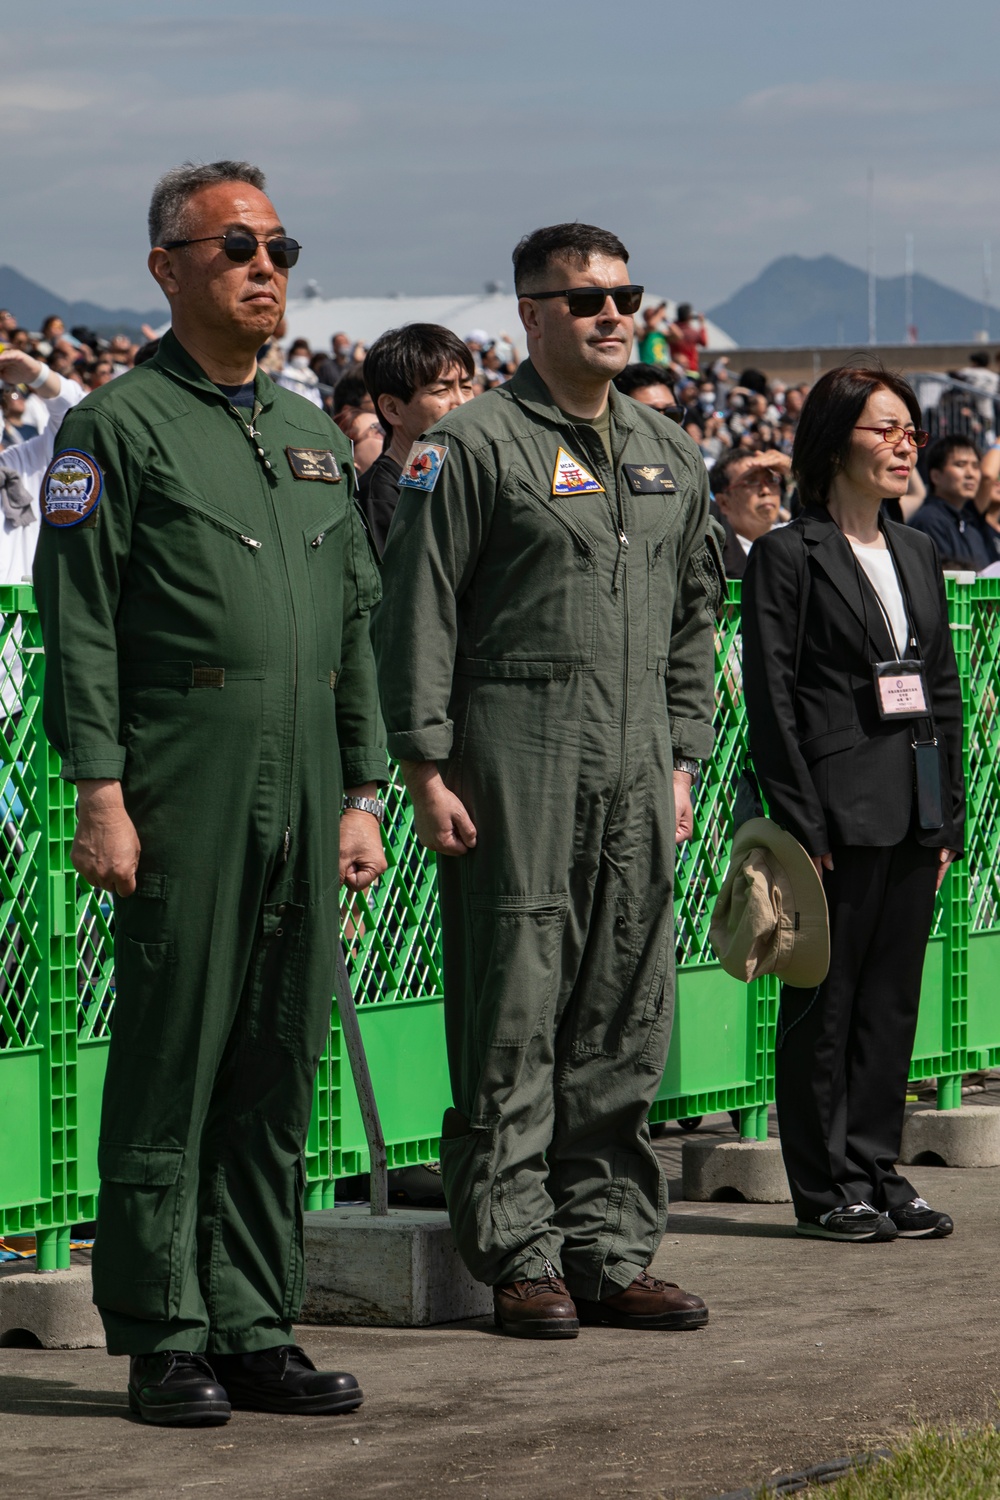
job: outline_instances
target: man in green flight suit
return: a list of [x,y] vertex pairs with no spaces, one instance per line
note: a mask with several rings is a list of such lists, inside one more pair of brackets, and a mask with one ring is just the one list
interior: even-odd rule
[[702,1300],[646,1273],[667,1222],[665,1181],[650,1143],[647,1115],[664,1069],[673,1009],[673,873],[675,844],[692,833],[691,781],[713,743],[713,617],[721,592],[721,561],[709,518],[707,476],[699,451],[676,425],[610,388],[628,360],[642,288],[628,284],[627,251],[615,235],[577,222],[536,230],[514,252],[515,280],[530,356],[507,385],[447,415],[411,450],[383,560],[384,596],[371,622],[390,751],[402,764],[421,841],[438,852],[444,950],[445,1014],[454,1106],[445,1116],[441,1149],[444,1185],[459,1249],[474,1275],[493,1286],[496,1321],[509,1334],[574,1337],[581,1321],[637,1328],[698,1327],[708,1319]]
[[44,726],[79,794],[73,864],[92,885],[114,891],[116,997],[99,1140],[100,1194],[92,1279],[111,1354],[129,1354],[131,1408],[150,1423],[206,1424],[227,1420],[232,1406],[313,1414],[354,1409],[362,1397],[353,1375],[318,1371],[291,1339],[303,1287],[302,1163],[316,1067],[328,1035],[342,884],[358,893],[384,869],[377,788],[387,769],[367,620],[380,586],[354,506],[350,447],[326,415],[257,371],[255,354],[284,314],[288,270],[299,254],[264,193],[263,174],[245,162],[178,167],[159,182],[150,207],[151,271],[171,304],[172,326],[152,359],[88,397],[64,424],[42,488],[43,529],[34,573],[46,649]]

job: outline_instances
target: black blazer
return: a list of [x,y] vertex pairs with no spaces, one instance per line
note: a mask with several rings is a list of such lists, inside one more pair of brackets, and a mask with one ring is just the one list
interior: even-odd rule
[[745,573],[749,555],[744,549],[732,525],[716,506],[711,510],[725,531],[725,537],[722,549],[723,564],[728,579],[742,579]]
[[[794,835],[813,856],[828,852],[834,845],[892,846],[906,837],[914,812],[913,722],[890,723],[879,718],[871,662],[894,659],[895,652],[872,587],[856,564],[849,544],[824,507],[807,508],[795,521],[760,538],[752,548],[742,586],[744,688],[752,757],[773,818]],[[880,523],[895,562],[924,660],[940,757],[944,826],[938,830],[914,829],[920,844],[962,850],[965,805],[962,766],[962,705],[941,574],[934,545],[916,530],[883,519]],[[796,641],[801,623],[802,638],[796,679]],[[919,738],[928,734],[927,720],[917,722]],[[865,602],[872,646],[865,640]]]

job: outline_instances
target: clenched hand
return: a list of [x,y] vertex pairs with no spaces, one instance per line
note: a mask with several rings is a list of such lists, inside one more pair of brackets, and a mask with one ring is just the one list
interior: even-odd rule
[[136,874],[141,848],[136,830],[124,807],[120,781],[102,779],[98,780],[82,780],[77,783],[78,804],[77,808],[78,824],[71,852],[73,866],[83,878],[96,888],[110,890],[126,898],[136,890]]

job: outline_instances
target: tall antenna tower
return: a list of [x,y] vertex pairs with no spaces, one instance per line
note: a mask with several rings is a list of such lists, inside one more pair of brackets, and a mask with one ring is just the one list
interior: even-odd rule
[[991,334],[990,322],[991,314],[992,286],[992,254],[991,239],[986,239],[983,243],[983,327],[986,342],[989,342]]
[[916,328],[914,324],[913,287],[914,263],[914,232],[908,232],[905,237],[904,288],[904,342],[911,344],[916,342]]
[[877,341],[876,278],[875,271],[876,264],[874,234],[874,168],[868,167],[868,241],[867,254],[868,276],[868,344],[873,347]]

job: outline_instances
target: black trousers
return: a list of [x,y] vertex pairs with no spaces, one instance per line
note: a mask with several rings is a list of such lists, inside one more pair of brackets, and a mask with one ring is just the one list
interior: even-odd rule
[[776,1052],[776,1098],[782,1151],[797,1217],[811,1219],[844,1204],[865,1200],[885,1212],[916,1197],[915,1189],[896,1169],[904,1113],[907,1078],[916,1027],[923,964],[933,913],[938,850],[919,845],[911,833],[901,844],[886,848],[843,846],[832,850],[834,869],[823,874],[831,925],[831,964],[827,978],[818,989],[782,988]]

